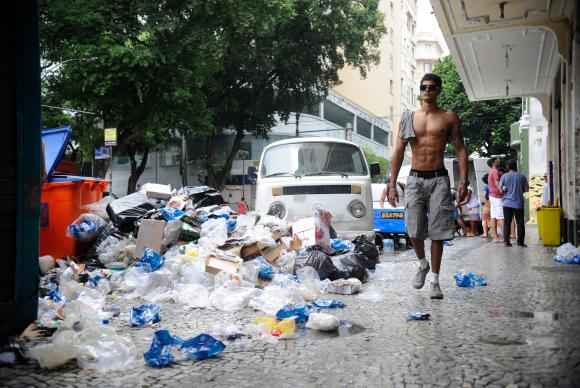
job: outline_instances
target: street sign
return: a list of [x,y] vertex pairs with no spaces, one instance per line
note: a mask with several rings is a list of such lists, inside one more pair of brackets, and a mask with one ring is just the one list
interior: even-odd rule
[[94,158],[95,160],[110,159],[111,157],[111,148],[106,146],[102,147],[99,147],[95,148]]
[[117,128],[105,128],[104,131],[104,142],[105,146],[116,146],[117,144]]

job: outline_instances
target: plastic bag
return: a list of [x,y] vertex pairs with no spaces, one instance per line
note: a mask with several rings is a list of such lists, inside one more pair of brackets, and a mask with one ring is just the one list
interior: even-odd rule
[[269,334],[275,337],[290,337],[295,334],[296,326],[296,322],[294,318],[286,318],[279,321],[277,318],[268,316],[256,317],[255,323],[265,328]]
[[560,257],[569,259],[574,257],[575,256],[580,256],[580,249],[576,247],[570,243],[566,243],[557,248],[556,254]]
[[165,257],[161,255],[153,250],[149,248],[145,248],[144,253],[141,259],[135,263],[135,267],[140,267],[146,272],[152,272],[156,271],[162,267],[165,261]]
[[126,338],[116,334],[113,328],[101,326],[94,326],[82,331],[78,336],[77,340],[77,363],[82,368],[102,371],[115,370],[128,370],[134,361],[135,348],[131,341]]
[[109,216],[107,213],[107,207],[113,200],[114,202],[114,197],[110,196],[106,196],[99,200],[99,201],[88,204],[83,206],[83,209],[90,213],[97,215],[105,220],[109,220]]
[[167,247],[177,242],[181,234],[182,230],[183,223],[178,220],[168,221],[164,229],[163,237],[163,241],[162,246]]
[[456,272],[454,275],[455,280],[458,287],[473,288],[476,286],[486,286],[487,282],[484,276],[477,274],[473,272]]
[[75,337],[75,332],[68,330],[57,331],[51,339],[51,343],[38,345],[30,349],[28,353],[30,357],[38,362],[41,368],[52,369],[56,368],[65,364],[69,361],[76,358],[76,349],[74,345]]
[[134,259],[136,247],[136,243],[134,239],[130,238],[123,238],[113,234],[105,238],[98,246],[96,250],[99,260],[103,265],[107,266],[115,262],[127,265]]
[[321,293],[321,285],[320,278],[314,267],[306,266],[302,268],[297,270],[296,274],[300,283],[300,287],[299,288],[305,300],[310,301],[315,299],[319,297]]
[[[227,224],[226,220],[222,218],[216,219],[210,219],[202,224],[201,233],[201,239],[207,239],[213,246],[218,247],[224,244],[228,238]],[[200,240],[200,245],[202,244]]]
[[317,299],[312,302],[313,307],[320,309],[328,309],[343,308],[346,306],[345,303],[339,300],[331,299]]
[[156,331],[151,345],[148,351],[144,353],[144,359],[148,366],[158,368],[169,366],[175,362],[175,357],[174,353],[181,352],[178,355],[187,359],[202,360],[216,355],[224,350],[225,346],[222,342],[207,334],[202,334],[188,340],[184,340],[179,337],[171,335],[169,331],[165,330]]
[[179,284],[175,290],[175,298],[176,302],[180,303],[188,307],[193,308],[207,308],[210,304],[209,296],[210,296],[208,288],[200,284]]
[[430,315],[429,313],[417,312],[413,312],[408,314],[407,319],[408,321],[413,320],[428,320],[430,319]]
[[316,244],[322,247],[325,252],[331,252],[330,241],[331,235],[330,231],[331,227],[331,222],[332,214],[327,210],[320,207],[317,207],[314,212],[315,231],[316,239]]
[[314,268],[318,273],[321,280],[334,277],[337,269],[327,254],[323,252],[318,246],[313,246],[306,249],[303,254],[299,254],[296,259],[296,264],[297,268],[301,268],[304,266],[309,266]]
[[311,313],[307,322],[306,323],[306,328],[314,330],[323,331],[328,332],[337,330],[340,324],[339,319],[332,315],[324,313]]
[[354,249],[354,245],[350,242],[346,240],[338,239],[331,239],[330,242],[331,247],[334,252],[339,253],[345,253],[353,250]]
[[87,242],[95,240],[107,223],[105,220],[97,215],[89,213],[82,214],[67,227],[66,235],[76,240],[83,242]]
[[361,262],[365,262],[367,260],[359,254],[355,253],[350,253],[332,257],[331,260],[333,264],[337,270],[338,274],[333,280],[337,278],[355,278],[359,279],[363,283],[367,281],[368,277],[368,273],[365,267]]
[[238,325],[230,323],[216,323],[207,331],[215,337],[223,339],[232,341],[233,340],[238,339],[243,336],[243,331]]
[[273,315],[286,305],[303,304],[305,303],[303,296],[297,287],[290,287],[286,288],[275,285],[271,285],[264,288],[264,290],[250,301],[249,306],[255,309],[263,312],[269,315]]
[[310,309],[307,305],[301,304],[303,305],[289,305],[285,306],[276,313],[276,317],[278,320],[282,320],[286,318],[294,318],[296,321],[296,323],[303,324],[307,322],[311,313]]
[[558,256],[554,256],[554,260],[557,262],[564,264],[580,264],[580,255],[575,256],[571,257],[570,258]]
[[235,286],[237,285],[230,283],[214,290],[210,297],[210,304],[219,310],[229,312],[241,310],[246,307],[252,298],[260,293],[259,289]]
[[379,252],[374,242],[367,240],[366,236],[362,235],[357,237],[352,241],[355,247],[354,251],[362,255],[366,260],[364,260],[365,267],[368,269],[374,270],[376,266],[379,262]]
[[185,214],[183,211],[172,207],[165,207],[158,210],[162,218],[163,219],[168,222],[181,219]]
[[201,334],[182,343],[181,349],[186,355],[188,359],[202,360],[213,357],[225,349],[225,344],[222,342],[207,334]]
[[362,287],[362,282],[355,278],[351,278],[347,279],[340,279],[329,282],[326,286],[325,290],[329,293],[344,295],[350,295],[359,293]]
[[143,304],[138,306],[132,307],[130,313],[129,322],[132,327],[141,327],[152,324],[160,322],[160,306],[156,304]]

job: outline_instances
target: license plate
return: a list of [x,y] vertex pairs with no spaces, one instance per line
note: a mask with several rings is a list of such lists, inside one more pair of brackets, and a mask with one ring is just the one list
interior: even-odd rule
[[404,217],[404,213],[402,212],[381,212],[381,218],[384,219],[403,219]]

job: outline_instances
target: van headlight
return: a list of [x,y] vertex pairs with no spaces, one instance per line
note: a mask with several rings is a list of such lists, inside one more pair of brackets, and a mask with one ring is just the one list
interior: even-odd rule
[[354,200],[349,203],[348,208],[348,209],[352,216],[356,218],[361,218],[365,216],[367,211],[366,207],[362,201],[358,200]]
[[281,219],[284,219],[287,213],[286,209],[283,203],[281,202],[276,201],[271,204],[267,213],[269,215],[275,216]]

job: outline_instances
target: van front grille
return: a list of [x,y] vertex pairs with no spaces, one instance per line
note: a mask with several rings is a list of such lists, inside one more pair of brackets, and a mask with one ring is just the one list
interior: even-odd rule
[[283,187],[283,195],[294,195],[317,194],[351,194],[351,185],[313,185],[309,186],[287,186]]

